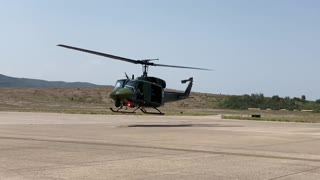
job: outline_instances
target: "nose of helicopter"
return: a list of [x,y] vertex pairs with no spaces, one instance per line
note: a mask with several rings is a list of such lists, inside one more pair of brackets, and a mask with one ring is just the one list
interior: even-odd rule
[[131,89],[126,88],[123,88],[119,89],[115,92],[110,95],[112,97],[110,98],[117,99],[126,99],[132,96],[134,93]]

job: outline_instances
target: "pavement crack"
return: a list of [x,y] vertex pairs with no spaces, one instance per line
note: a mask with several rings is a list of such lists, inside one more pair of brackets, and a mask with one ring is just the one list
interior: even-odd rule
[[317,168],[308,169],[306,170],[293,173],[284,175],[269,179],[270,180],[274,180],[282,178],[291,176],[303,173],[308,172],[315,170],[320,169],[320,167],[315,167]]
[[284,145],[297,143],[308,142],[319,141],[319,139],[309,139],[307,140],[303,140],[295,141],[280,143],[266,144],[262,145],[250,146],[251,147],[265,147],[269,146]]

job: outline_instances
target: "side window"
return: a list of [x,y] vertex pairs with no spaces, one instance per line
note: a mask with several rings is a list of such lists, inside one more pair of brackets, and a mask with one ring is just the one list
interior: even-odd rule
[[143,92],[143,83],[140,82],[138,85],[137,90],[138,91]]
[[152,85],[151,88],[151,100],[152,102],[161,103],[162,99],[162,91],[161,87],[154,85]]
[[136,89],[137,97],[137,99],[144,100],[144,96],[145,98],[143,88],[143,83],[141,82],[139,82]]

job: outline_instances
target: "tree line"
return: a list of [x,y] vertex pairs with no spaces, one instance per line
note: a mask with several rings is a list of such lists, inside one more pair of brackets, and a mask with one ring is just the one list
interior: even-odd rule
[[292,98],[288,97],[280,97],[277,95],[275,95],[271,97],[266,97],[261,93],[257,93],[255,94],[247,95],[247,94],[240,96],[232,96],[227,98],[219,104],[220,108],[233,109],[243,109],[254,108],[267,109],[278,110],[282,109],[293,110],[300,110],[307,109],[316,111],[320,111],[320,99],[319,99],[315,101],[307,101],[305,95],[302,95],[301,98],[296,97]]

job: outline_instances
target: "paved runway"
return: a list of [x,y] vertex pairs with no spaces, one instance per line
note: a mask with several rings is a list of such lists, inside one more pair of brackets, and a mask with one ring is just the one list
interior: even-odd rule
[[320,179],[320,124],[268,122],[233,120],[223,120],[218,116],[173,117],[167,116],[159,116],[91,115],[52,114],[48,113],[14,113],[0,112],[0,179],[140,179],[263,179]]

